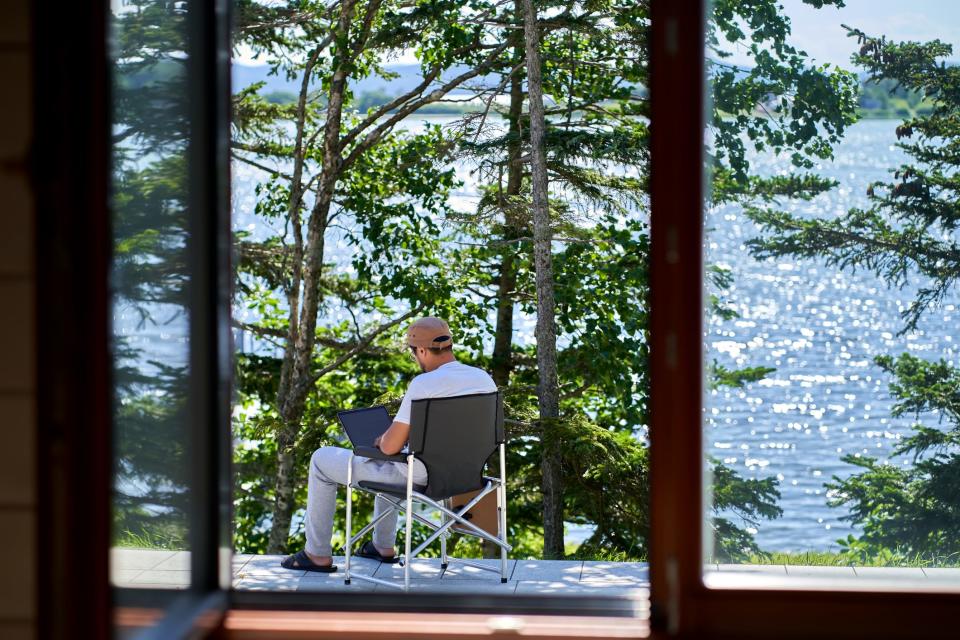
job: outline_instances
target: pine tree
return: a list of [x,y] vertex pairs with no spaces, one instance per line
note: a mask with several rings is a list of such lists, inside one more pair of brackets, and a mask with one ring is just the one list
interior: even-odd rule
[[[952,292],[960,275],[960,246],[956,232],[960,221],[960,171],[960,68],[945,64],[953,49],[940,41],[896,43],[847,28],[861,47],[852,60],[868,72],[870,82],[918,93],[933,103],[931,112],[906,119],[896,129],[898,145],[912,160],[891,170],[892,180],[873,183],[867,188],[868,207],[853,209],[834,219],[798,218],[769,207],[752,209],[749,216],[761,226],[764,235],[749,243],[756,257],[795,256],[824,259],[828,266],[871,271],[890,286],[901,287],[913,278],[921,283],[914,300],[903,313],[901,334],[918,328],[925,314]],[[869,456],[844,456],[843,461],[864,469],[848,478],[834,477],[827,486],[833,496],[831,504],[849,508],[848,520],[863,527],[863,535],[841,541],[852,554],[875,555],[896,549],[905,554],[952,554],[960,552],[960,395],[960,371],[943,361],[928,362],[906,353],[897,357],[879,356],[874,362],[892,377],[890,391],[895,400],[894,417],[938,413],[939,425],[913,424],[914,434],[895,447],[892,456],[912,455],[914,464],[907,469]]]

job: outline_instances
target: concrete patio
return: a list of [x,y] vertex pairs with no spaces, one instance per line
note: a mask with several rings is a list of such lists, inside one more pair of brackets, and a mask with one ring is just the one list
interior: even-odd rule
[[[512,560],[508,563],[508,583],[501,584],[499,574],[453,563],[445,570],[441,568],[439,559],[417,559],[411,566],[411,590],[471,593],[634,595],[644,597],[649,586],[648,563],[623,562]],[[857,588],[890,587],[929,590],[960,590],[960,568],[879,568],[768,565],[706,565],[706,582],[712,586],[739,586],[760,585],[790,588],[828,583],[831,588]],[[343,557],[334,559],[339,568],[334,575],[284,569],[280,565],[283,556],[240,554],[233,557],[233,586],[240,590],[295,591],[348,591],[355,592],[393,590],[388,587],[358,580],[344,586]],[[190,552],[124,548],[111,550],[111,576],[114,585],[127,588],[185,588],[189,582]],[[355,557],[351,569],[353,574],[367,575],[402,584],[403,567]],[[499,567],[499,560],[481,560],[493,567]]]
[[[646,589],[649,585],[647,563],[611,563],[607,562],[508,560],[508,583],[501,583],[499,574],[452,562],[446,570],[440,568],[440,559],[417,559],[411,566],[411,590],[454,592],[525,593],[577,593],[627,595]],[[350,586],[344,584],[344,557],[335,557],[338,572],[329,574],[284,569],[279,565],[284,556],[266,555],[236,555],[233,559],[234,588],[242,590],[302,591],[394,591],[388,587],[355,579]],[[120,548],[111,550],[111,574],[113,583],[118,587],[137,588],[185,588],[189,581],[190,552]],[[355,575],[368,575],[403,585],[403,568],[396,564],[386,564],[363,558],[352,558],[350,571]],[[473,560],[499,569],[499,560]]]

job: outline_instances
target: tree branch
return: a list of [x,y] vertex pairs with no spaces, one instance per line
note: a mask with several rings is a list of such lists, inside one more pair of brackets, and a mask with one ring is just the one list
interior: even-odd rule
[[475,77],[490,67],[498,56],[510,45],[508,41],[498,46],[479,64],[471,70],[462,74],[429,94],[423,98],[409,103],[365,136],[351,151],[343,163],[344,168],[349,167],[358,157],[379,140],[381,136],[398,122],[424,105],[437,101],[449,92],[471,78]]
[[387,323],[381,325],[357,342],[355,346],[328,365],[311,375],[311,385],[328,373],[337,369],[343,364],[361,352],[365,350],[372,341],[382,334],[405,320],[410,318],[419,313],[423,307],[416,307],[405,314]]

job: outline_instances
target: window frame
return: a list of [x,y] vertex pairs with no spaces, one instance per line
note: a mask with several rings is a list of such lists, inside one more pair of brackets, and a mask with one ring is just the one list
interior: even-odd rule
[[42,19],[41,9],[33,6],[34,111],[31,175],[36,201],[37,333],[37,425],[38,545],[36,594],[45,614],[38,616],[38,636],[72,638],[77,628],[98,639],[149,626],[139,637],[164,638],[206,635],[221,627],[229,602],[230,559],[231,526],[230,473],[230,304],[229,145],[230,0],[191,1],[188,6],[188,83],[191,89],[189,162],[190,382],[190,492],[191,584],[187,590],[125,589],[111,587],[109,570],[111,541],[113,469],[113,402],[110,272],[113,240],[110,202],[112,135],[111,13],[109,0],[89,5],[71,4],[58,8],[57,20]]
[[[57,9],[57,20],[40,20],[42,10],[31,4],[33,130],[29,170],[35,205],[34,239],[36,279],[35,313],[36,338],[36,419],[37,547],[31,566],[36,567],[36,601],[43,604],[44,615],[36,615],[38,638],[69,637],[71,629],[83,628],[96,637],[110,636],[109,554],[111,473],[109,324],[107,282],[110,230],[106,211],[109,141],[106,7],[69,3]],[[75,571],[71,559],[83,557],[86,571]],[[77,363],[83,363],[84,375],[76,376]]]
[[669,0],[652,0],[651,77],[651,218],[651,556],[651,626],[655,633],[766,638],[775,630],[778,637],[934,637],[947,634],[960,610],[960,593],[918,591],[812,588],[707,587],[703,580],[704,518],[703,409],[705,366],[703,346],[704,284],[704,133],[706,112],[704,56],[707,1],[673,2]]
[[[57,562],[40,564],[38,595],[53,616],[40,616],[41,635],[69,637],[71,629],[84,628],[95,637],[110,637],[118,594],[109,587],[110,489],[112,481],[108,271],[111,239],[107,203],[109,177],[109,71],[107,45],[109,2],[92,7],[68,5],[55,21],[34,21],[36,66],[34,94],[37,107],[32,175],[37,201],[37,257],[38,395],[40,548]],[[960,594],[942,593],[759,589],[707,589],[702,577],[703,519],[702,436],[703,346],[703,173],[705,1],[652,0],[651,113],[651,207],[651,623],[655,633],[768,637],[775,628],[779,636],[924,635],[948,626],[960,606]],[[230,334],[229,119],[229,0],[190,3],[191,85],[195,92],[191,196],[193,275],[191,330],[193,388],[203,391],[189,409],[193,425],[216,424],[216,429],[193,429],[198,460],[191,528],[192,587],[181,593],[142,591],[130,595],[144,607],[127,609],[129,616],[165,614],[147,635],[158,638],[225,628],[225,620],[265,621],[310,610],[310,620],[330,619],[331,613],[376,609],[395,613],[513,615],[636,615],[636,602],[626,598],[579,598],[450,594],[425,600],[403,594],[312,594],[240,592],[232,590],[229,561],[219,553],[230,546],[231,497],[229,419]],[[85,557],[86,572],[72,571],[68,557]],[[85,376],[77,376],[69,368],[72,362],[89,363]],[[631,617],[633,635],[643,635],[642,617]]]

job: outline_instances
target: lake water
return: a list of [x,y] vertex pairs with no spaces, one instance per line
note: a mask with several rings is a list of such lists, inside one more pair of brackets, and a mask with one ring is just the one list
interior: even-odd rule
[[[928,312],[914,333],[898,336],[904,324],[899,314],[910,304],[919,282],[915,280],[902,289],[889,289],[871,273],[839,271],[814,260],[754,260],[742,244],[757,232],[734,205],[708,212],[707,262],[724,264],[734,272],[731,301],[741,316],[733,321],[710,321],[706,343],[707,357],[729,366],[769,366],[777,369],[764,380],[742,389],[723,389],[710,393],[705,404],[707,423],[704,440],[709,452],[749,477],[776,476],[781,482],[783,518],[759,524],[756,541],[768,550],[837,549],[836,540],[854,530],[840,519],[845,510],[828,507],[824,481],[849,475],[855,468],[840,461],[842,454],[869,455],[885,459],[914,422],[913,415],[892,419],[887,376],[872,362],[875,355],[908,352],[923,358],[956,362],[956,296]],[[868,203],[865,194],[869,182],[889,179],[888,169],[906,161],[906,155],[894,146],[896,120],[867,120],[854,125],[837,150],[835,161],[823,163],[818,172],[839,182],[838,188],[807,203],[787,205],[785,209],[797,214],[831,218]],[[788,164],[767,154],[752,157],[756,167],[764,175],[786,170]],[[936,425],[937,416],[923,416],[924,423]],[[910,464],[910,460],[898,459],[894,464]]]
[[[769,366],[777,369],[764,380],[742,389],[722,389],[709,394],[705,402],[705,442],[708,452],[749,477],[776,476],[781,482],[783,518],[757,524],[756,539],[767,550],[837,549],[836,540],[854,530],[840,519],[845,511],[828,507],[824,483],[834,475],[844,477],[855,470],[839,460],[846,453],[885,457],[909,429],[913,417],[891,419],[887,377],[871,361],[878,354],[908,351],[925,358],[956,361],[954,330],[957,300],[929,312],[917,331],[898,337],[903,324],[899,314],[913,298],[914,282],[902,290],[890,290],[870,273],[839,272],[816,261],[756,261],[744,249],[744,242],[757,232],[734,205],[708,211],[707,261],[731,268],[734,285],[727,295],[741,316],[731,321],[710,320],[707,326],[706,356],[728,366]],[[822,175],[839,180],[840,186],[808,203],[787,205],[787,209],[804,215],[837,216],[853,206],[864,206],[867,183],[888,177],[887,169],[903,162],[905,155],[894,147],[896,121],[873,120],[855,124],[837,150],[836,159],[817,168]],[[116,315],[117,330],[130,335],[152,357],[182,358],[184,337],[177,326],[135,328],[135,317]],[[265,222],[253,216],[254,186],[265,174],[234,162],[234,227],[261,237],[270,231]],[[464,185],[453,195],[458,207],[470,207],[478,194],[467,167],[457,168]],[[750,158],[759,173],[770,174],[789,169],[786,162],[764,153]],[[532,340],[533,318],[519,318],[519,341]],[[569,540],[584,539],[587,528],[571,529]],[[347,248],[341,243],[336,257],[345,261]],[[432,123],[450,123],[450,117],[430,117]],[[236,309],[241,318],[250,312]]]

